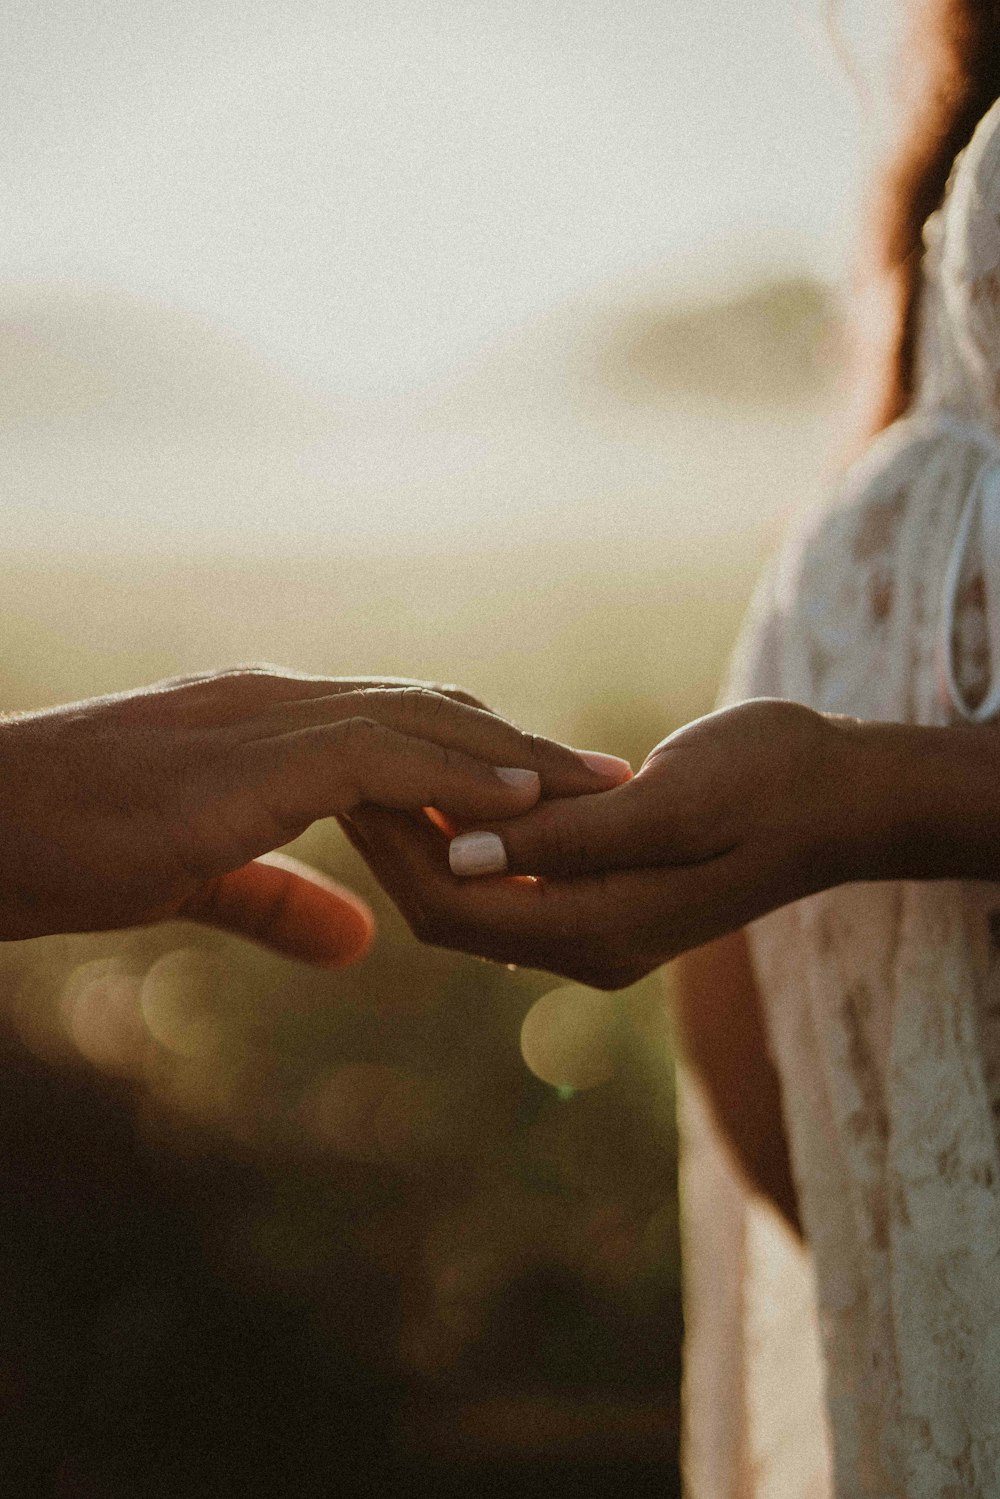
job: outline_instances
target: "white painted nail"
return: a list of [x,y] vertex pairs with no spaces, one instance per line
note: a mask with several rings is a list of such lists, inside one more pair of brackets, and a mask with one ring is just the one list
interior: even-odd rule
[[459,835],[451,841],[449,848],[449,862],[452,873],[460,877],[478,876],[504,873],[507,869],[507,856],[502,840],[496,834],[487,832],[470,832]]
[[576,754],[588,767],[599,775],[615,784],[620,784],[632,776],[632,768],[628,761],[619,757],[600,752],[588,752],[576,750]]
[[494,767],[496,775],[504,782],[520,790],[540,790],[540,779],[539,774],[531,770],[513,767]]

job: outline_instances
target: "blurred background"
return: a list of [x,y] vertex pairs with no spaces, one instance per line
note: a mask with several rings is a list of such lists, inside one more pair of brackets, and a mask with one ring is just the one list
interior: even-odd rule
[[[900,15],[875,0],[629,0],[217,0],[8,0],[0,20],[0,429],[0,709],[31,708],[202,668],[263,659],[325,674],[386,673],[460,682],[530,728],[633,758],[712,702],[749,593],[787,518],[823,493],[842,404],[841,308],[867,169],[890,121],[886,75]],[[0,1494],[142,1499],[193,1496],[675,1494],[681,1310],[669,1004],[661,976],[613,997],[416,947],[332,826],[316,825],[298,851],[367,894],[381,918],[377,948],[353,971],[320,974],[191,926],[7,945],[0,955]]]

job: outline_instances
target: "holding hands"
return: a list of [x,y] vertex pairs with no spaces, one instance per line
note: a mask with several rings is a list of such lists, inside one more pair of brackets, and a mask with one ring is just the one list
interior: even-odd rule
[[676,955],[743,925],[782,904],[849,878],[873,877],[890,871],[880,867],[881,822],[876,781],[865,726],[780,700],[752,700],[697,720],[658,744],[634,778],[602,794],[543,801],[516,817],[481,823],[451,840],[428,819],[364,806],[342,821],[346,831],[421,939],[501,961],[542,968],[600,988],[624,987]]
[[302,864],[273,852],[322,817],[336,816],[420,939],[504,962],[544,969],[605,989],[627,985],[674,956],[736,929],[785,903],[844,881],[889,878],[996,878],[1000,827],[1000,735],[977,727],[933,728],[858,722],[780,700],[754,699],[696,720],[657,745],[634,778],[626,762],[524,733],[457,689],[396,680],[326,679],[257,667],[173,680],[137,691],[0,720],[0,940],[189,918],[231,930],[308,961],[336,967],[364,953],[374,928],[365,903]]
[[182,917],[220,926],[306,960],[331,965],[350,962],[365,950],[372,936],[372,918],[362,901],[296,861],[268,853],[302,833],[316,818],[357,813],[365,805],[416,815],[430,804],[454,819],[504,819],[529,809],[541,795],[569,797],[611,786],[629,772],[624,762],[586,754],[519,731],[458,690],[396,680],[324,679],[263,668],[247,668],[164,682],[141,690],[0,720],[0,940],[110,928]]

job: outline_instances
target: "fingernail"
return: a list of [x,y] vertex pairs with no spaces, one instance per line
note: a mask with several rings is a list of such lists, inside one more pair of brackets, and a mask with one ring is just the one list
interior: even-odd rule
[[631,765],[627,760],[601,752],[588,752],[576,750],[576,754],[595,773],[615,785],[620,784],[631,778],[633,773]]
[[540,790],[540,778],[537,772],[526,769],[511,767],[494,767],[496,775],[504,782],[520,790],[530,789],[534,791]]
[[496,834],[487,832],[468,832],[460,835],[453,839],[449,847],[449,862],[452,873],[460,877],[464,877],[504,873],[507,868],[507,856],[502,840]]

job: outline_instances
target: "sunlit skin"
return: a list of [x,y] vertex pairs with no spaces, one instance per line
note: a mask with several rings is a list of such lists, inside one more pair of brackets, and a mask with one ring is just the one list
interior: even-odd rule
[[672,967],[671,984],[678,1041],[687,1062],[700,1079],[719,1130],[735,1152],[736,1159],[751,1187],[771,1201],[795,1233],[803,1233],[783,1120],[781,1083],[770,1053],[763,1012],[744,931],[740,930],[683,954]]
[[336,967],[361,957],[373,937],[372,915],[357,897],[295,860],[272,853],[321,817],[350,815],[366,804],[414,813],[431,804],[458,821],[513,816],[530,808],[540,795],[568,797],[605,789],[630,771],[622,762],[589,756],[518,730],[458,690],[408,682],[308,677],[261,666],[163,682],[137,691],[0,720],[0,939],[131,926],[182,917],[229,930],[306,961]]
[[[736,1021],[756,1028],[746,1045],[765,1056],[743,944],[704,946],[786,902],[848,880],[895,878],[995,878],[1000,762],[996,735],[980,728],[929,728],[863,723],[777,700],[754,700],[698,720],[661,742],[633,779],[625,762],[599,760],[519,731],[458,690],[408,683],[306,677],[260,667],[162,683],[136,692],[0,720],[0,813],[5,875],[0,934],[5,939],[150,923],[180,917],[215,925],[313,963],[337,967],[362,955],[374,935],[370,912],[354,895],[276,850],[320,817],[336,816],[423,941],[552,972],[607,990],[628,984],[677,955],[700,949],[682,971],[681,997],[694,1056],[722,1113],[736,1047],[705,1046],[703,997],[723,968],[729,1002],[710,1032],[731,1037]],[[740,1080],[761,1105],[723,1119],[752,1177],[795,1222],[794,1198],[780,1133],[775,1078],[766,1067]],[[492,832],[503,843],[506,875],[459,879],[449,868],[448,847],[458,829]],[[517,786],[497,775],[497,766],[529,772]]]
[[506,851],[507,873],[537,878],[456,878],[449,869],[447,838],[425,818],[361,807],[344,822],[349,834],[420,937],[433,943],[549,971],[602,988],[623,987],[683,952],[724,935],[792,900],[856,879],[996,878],[1000,788],[1000,739],[981,728],[933,728],[858,722],[782,700],[752,700],[697,720],[659,744],[633,779],[596,798],[542,803],[517,818],[479,826],[498,834]]
[[602,988],[622,987],[678,955],[674,983],[680,1036],[721,1127],[750,1186],[768,1196],[794,1230],[801,1230],[781,1112],[779,1079],[770,1058],[743,925],[787,902],[849,880],[962,878],[996,879],[1000,805],[1000,738],[991,730],[863,723],[780,701],[756,700],[711,715],[680,730],[655,748],[633,780],[594,798],[539,804],[517,820],[483,825],[503,841],[509,873],[520,877],[455,878],[449,866],[447,836],[425,819],[365,808],[344,826],[418,936],[430,942],[553,972]]

